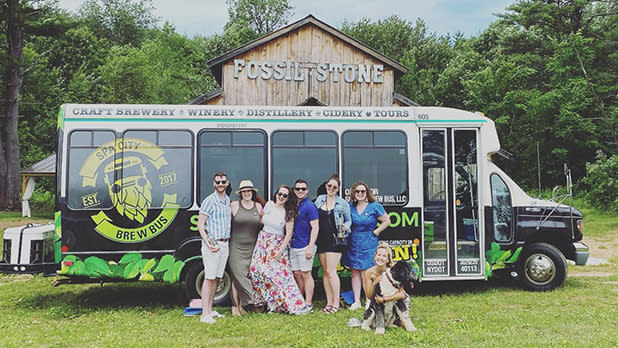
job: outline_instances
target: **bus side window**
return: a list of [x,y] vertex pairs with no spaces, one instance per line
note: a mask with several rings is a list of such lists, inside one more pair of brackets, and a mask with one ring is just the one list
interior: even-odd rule
[[[204,130],[199,134],[198,153],[199,169],[197,173],[197,180],[199,187],[198,206],[204,198],[213,192],[212,180],[215,172],[223,171],[227,174],[233,191],[237,189],[241,180],[248,179],[252,181],[261,196],[265,198],[266,178],[266,172],[265,168],[267,147],[266,142],[266,135],[263,131],[242,129],[244,130]],[[230,195],[231,199],[235,200],[235,195]]]
[[135,204],[153,208],[163,208],[169,205],[177,205],[185,209],[192,205],[192,182],[191,178],[193,150],[193,138],[191,132],[184,130],[127,130],[122,140],[123,155],[121,189],[125,191],[125,195],[131,195],[143,198],[144,203],[138,198]]
[[408,200],[407,141],[405,133],[400,131],[346,131],[343,135],[343,183],[345,187],[345,198],[349,199],[351,186],[357,181],[362,181],[370,186],[377,201],[384,205],[405,205]]
[[507,242],[513,239],[512,220],[512,206],[511,195],[508,187],[499,175],[493,173],[490,178],[491,182],[492,204],[494,227],[493,225],[494,233],[494,239],[498,242]]
[[[67,198],[68,207],[73,210],[92,209],[108,209],[113,206],[109,192],[109,187],[104,179],[115,181],[113,169],[110,173],[104,174],[106,167],[115,160],[115,141],[116,137],[114,131],[102,130],[93,131],[89,130],[76,130],[69,133],[68,148],[68,174],[66,179],[68,187]],[[107,178],[111,175],[111,179]]]
[[332,174],[337,172],[338,164],[337,134],[333,131],[275,131],[272,135],[272,190],[283,184],[293,186],[296,179],[303,179],[308,182],[309,192],[307,197],[312,200],[316,199],[318,187]]

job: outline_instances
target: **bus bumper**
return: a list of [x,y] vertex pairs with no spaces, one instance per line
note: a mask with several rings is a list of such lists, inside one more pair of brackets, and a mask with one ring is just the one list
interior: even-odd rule
[[575,261],[576,265],[585,265],[589,257],[589,247],[586,245],[580,242],[574,242],[573,246],[575,250]]
[[25,264],[14,264],[0,263],[0,273],[15,274],[35,274],[42,273],[45,275],[55,275],[56,270],[59,269],[58,264],[54,263]]

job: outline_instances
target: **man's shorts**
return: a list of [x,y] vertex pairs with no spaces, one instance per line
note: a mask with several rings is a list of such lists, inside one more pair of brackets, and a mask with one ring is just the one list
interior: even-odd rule
[[229,242],[218,242],[220,249],[216,252],[211,252],[206,245],[203,240],[201,250],[205,272],[204,278],[207,279],[212,280],[216,278],[222,278],[225,270],[225,268],[229,254]]
[[315,254],[317,250],[317,246],[314,245],[312,252],[312,257],[308,259],[305,256],[306,248],[290,248],[290,262],[292,271],[298,271],[296,270],[305,271],[311,271],[313,266],[313,261]]

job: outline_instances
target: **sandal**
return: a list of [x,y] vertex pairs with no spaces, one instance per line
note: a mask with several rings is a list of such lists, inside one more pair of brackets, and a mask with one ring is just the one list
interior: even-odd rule
[[340,308],[339,307],[335,307],[328,305],[322,310],[322,312],[328,314],[333,314],[339,311]]

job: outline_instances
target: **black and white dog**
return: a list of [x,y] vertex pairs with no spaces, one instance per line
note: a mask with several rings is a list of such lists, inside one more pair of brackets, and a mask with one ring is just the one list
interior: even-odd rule
[[380,281],[376,286],[370,300],[370,304],[364,315],[364,320],[361,326],[362,329],[369,330],[374,326],[376,335],[385,333],[385,327],[391,326],[398,317],[406,331],[417,331],[410,319],[409,310],[403,299],[380,303],[375,300],[376,296],[386,297],[391,296],[399,291],[400,285],[409,296],[414,286],[413,281],[419,279],[408,263],[403,260],[394,264],[391,268],[387,268]]

